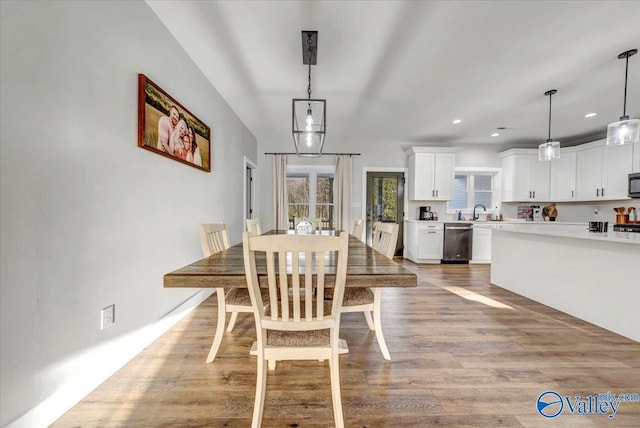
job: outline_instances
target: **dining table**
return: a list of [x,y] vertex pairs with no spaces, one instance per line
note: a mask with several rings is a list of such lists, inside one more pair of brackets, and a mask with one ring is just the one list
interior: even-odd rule
[[[164,288],[247,288],[244,265],[243,244],[239,243],[227,249],[194,262],[164,275]],[[388,258],[354,236],[350,234],[346,280],[345,287],[417,287],[417,276],[399,263]],[[331,258],[325,268],[328,284],[333,282],[332,274],[335,276],[336,260]],[[261,263],[257,263],[258,269],[258,278],[261,285],[267,287],[266,268]],[[218,325],[214,338],[223,334],[224,321],[220,324],[226,314],[218,314]],[[276,230],[265,234],[290,234],[296,231],[288,231]],[[348,352],[348,348],[343,344],[341,353]],[[322,231],[322,234],[334,234],[334,231]],[[260,262],[257,254],[256,261]],[[219,309],[223,306],[218,304]]]

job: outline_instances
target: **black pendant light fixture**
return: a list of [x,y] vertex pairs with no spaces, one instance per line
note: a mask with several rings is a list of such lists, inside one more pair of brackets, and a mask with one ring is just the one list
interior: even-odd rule
[[548,138],[545,143],[540,144],[538,152],[539,157],[539,161],[548,161],[555,160],[560,158],[560,142],[551,140],[551,98],[553,94],[557,93],[557,89],[553,89],[544,93],[545,96],[549,96],[549,117]]
[[292,133],[297,155],[303,157],[316,157],[321,156],[324,143],[326,126],[326,100],[322,99],[311,99],[311,65],[316,65],[317,61],[317,51],[318,31],[302,31],[303,64],[308,64],[308,78],[307,99],[301,99],[296,98],[292,100]]
[[624,95],[623,116],[621,116],[619,121],[609,124],[607,130],[607,138],[606,145],[611,146],[627,144],[640,142],[640,119],[629,119],[626,113],[627,85],[628,75],[628,67],[629,57],[634,55],[637,53],[637,49],[633,49],[624,52],[618,55],[618,59],[625,59],[626,61]]

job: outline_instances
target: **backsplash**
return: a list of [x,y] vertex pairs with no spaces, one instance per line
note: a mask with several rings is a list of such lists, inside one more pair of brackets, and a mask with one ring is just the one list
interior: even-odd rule
[[[556,221],[582,222],[593,221],[605,221],[614,224],[616,219],[616,214],[613,209],[616,207],[636,207],[635,212],[640,216],[640,200],[636,199],[628,199],[626,200],[595,202],[569,203],[556,203],[558,214]],[[514,219],[518,217],[518,203],[503,203],[502,208],[505,218]],[[539,205],[542,207],[550,203],[530,204],[533,205]],[[596,209],[600,212],[597,216],[593,213]]]

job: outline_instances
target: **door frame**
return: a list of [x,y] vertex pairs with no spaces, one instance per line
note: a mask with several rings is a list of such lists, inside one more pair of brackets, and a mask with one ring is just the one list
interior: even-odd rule
[[[361,217],[366,223],[366,208],[367,210],[366,202],[367,172],[402,172],[404,175],[404,183],[403,222],[408,212],[408,189],[407,185],[408,181],[408,167],[362,167],[361,196]],[[406,241],[406,233],[403,233],[403,248],[407,248]],[[406,230],[406,229],[403,223],[403,229]],[[403,258],[404,256],[404,250],[403,252]]]
[[245,218],[247,214],[247,175],[246,171],[248,168],[252,170],[251,193],[251,206],[253,210],[253,214],[252,218],[257,218],[256,196],[257,192],[257,184],[255,179],[257,170],[257,164],[248,158],[249,157],[244,156],[243,159],[243,213],[242,230],[245,230],[246,220]]

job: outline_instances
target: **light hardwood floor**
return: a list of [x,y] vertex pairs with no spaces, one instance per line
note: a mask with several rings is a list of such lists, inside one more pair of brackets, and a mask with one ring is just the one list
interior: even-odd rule
[[[557,419],[546,420],[536,412],[536,397],[550,389],[563,395],[586,396],[602,393],[640,393],[640,344],[489,284],[489,267],[480,265],[417,265],[403,260],[407,268],[419,274],[417,289],[384,289],[383,326],[392,361],[384,361],[362,314],[343,314],[341,336],[349,342],[350,354],[340,356],[343,407],[346,427],[420,427],[437,426],[460,427],[549,427],[640,426],[640,403],[622,403],[613,421],[602,415],[570,415],[566,409]],[[226,334],[214,364],[204,364],[216,323],[216,296],[211,297],[56,422],[53,427],[190,427],[250,427],[255,389],[256,360],[247,353],[255,337],[253,317],[241,314],[233,333]],[[264,427],[325,427],[333,425],[328,366],[326,362],[279,362],[275,372],[269,372],[263,423]]]

